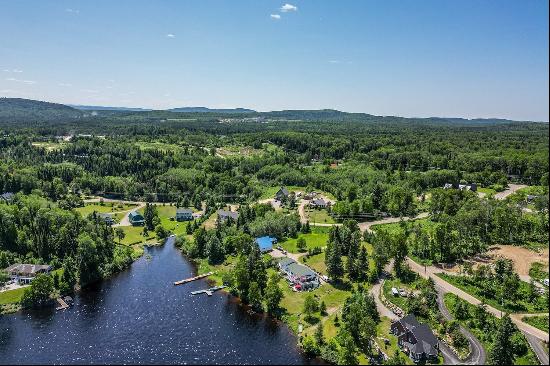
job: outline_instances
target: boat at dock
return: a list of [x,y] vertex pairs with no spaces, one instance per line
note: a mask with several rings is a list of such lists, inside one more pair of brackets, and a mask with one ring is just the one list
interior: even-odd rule
[[212,294],[216,291],[220,290],[226,287],[227,286],[221,285],[223,286],[210,287],[212,288],[202,290],[192,291],[191,293],[192,295],[196,295],[204,293],[208,295],[208,296],[212,296]]

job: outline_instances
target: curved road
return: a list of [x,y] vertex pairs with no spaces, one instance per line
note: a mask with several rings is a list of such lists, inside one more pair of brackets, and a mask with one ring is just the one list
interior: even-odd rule
[[[469,341],[471,351],[469,356],[464,360],[460,360],[450,348],[446,344],[440,343],[441,350],[444,355],[446,364],[482,365],[486,363],[486,352],[481,343],[472,333],[460,325],[460,331]],[[453,318],[446,306],[444,302],[444,295],[446,292],[441,286],[435,285],[438,293],[437,301],[439,309],[443,316],[448,320],[452,320]],[[443,350],[445,347],[445,353]]]

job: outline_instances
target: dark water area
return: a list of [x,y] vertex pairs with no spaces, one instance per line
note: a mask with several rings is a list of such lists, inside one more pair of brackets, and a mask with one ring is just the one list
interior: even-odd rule
[[300,353],[296,346],[296,339],[286,326],[269,318],[249,315],[237,299],[222,292],[215,293],[210,297],[203,295],[191,296],[190,291],[209,288],[206,279],[175,287],[173,281],[194,276],[193,265],[185,259],[173,245],[170,238],[164,246],[145,249],[149,256],[144,256],[133,264],[130,269],[77,295],[74,307],[58,312],[52,309],[0,316],[0,364],[52,363],[71,364],[108,363],[149,364],[302,364],[311,362]]

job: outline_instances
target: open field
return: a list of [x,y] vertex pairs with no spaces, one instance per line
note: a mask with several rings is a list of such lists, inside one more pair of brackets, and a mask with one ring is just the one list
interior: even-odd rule
[[298,253],[298,250],[296,246],[297,240],[302,237],[305,240],[307,249],[318,247],[325,247],[327,242],[328,238],[329,227],[319,227],[311,226],[311,233],[306,234],[300,233],[297,238],[290,238],[286,240],[279,242],[278,245],[280,245],[286,250],[292,253]]
[[128,204],[124,203],[106,202],[103,205],[98,203],[86,203],[83,207],[79,207],[75,209],[78,212],[84,217],[86,217],[90,214],[94,212],[101,213],[118,213],[112,216],[114,219],[121,218],[124,214],[117,214],[122,212],[131,210],[137,207],[137,205]]
[[32,145],[36,147],[45,149],[48,153],[49,152],[56,150],[60,150],[68,146],[70,144],[67,142],[33,142]]
[[305,209],[306,217],[310,222],[311,223],[324,223],[333,224],[337,222],[328,214],[328,213],[326,209],[319,210],[317,209]]

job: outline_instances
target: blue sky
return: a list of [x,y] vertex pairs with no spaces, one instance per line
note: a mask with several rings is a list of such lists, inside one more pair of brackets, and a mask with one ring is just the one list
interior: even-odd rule
[[388,115],[415,116],[498,117],[525,120],[549,120],[548,2],[543,0],[493,1],[411,1],[407,0],[361,1],[288,0],[214,1],[210,0],[186,1],[74,1],[20,0],[2,2],[0,14],[0,96],[30,98],[64,103],[162,108],[186,106],[247,107],[262,110],[332,108],[346,111]]

